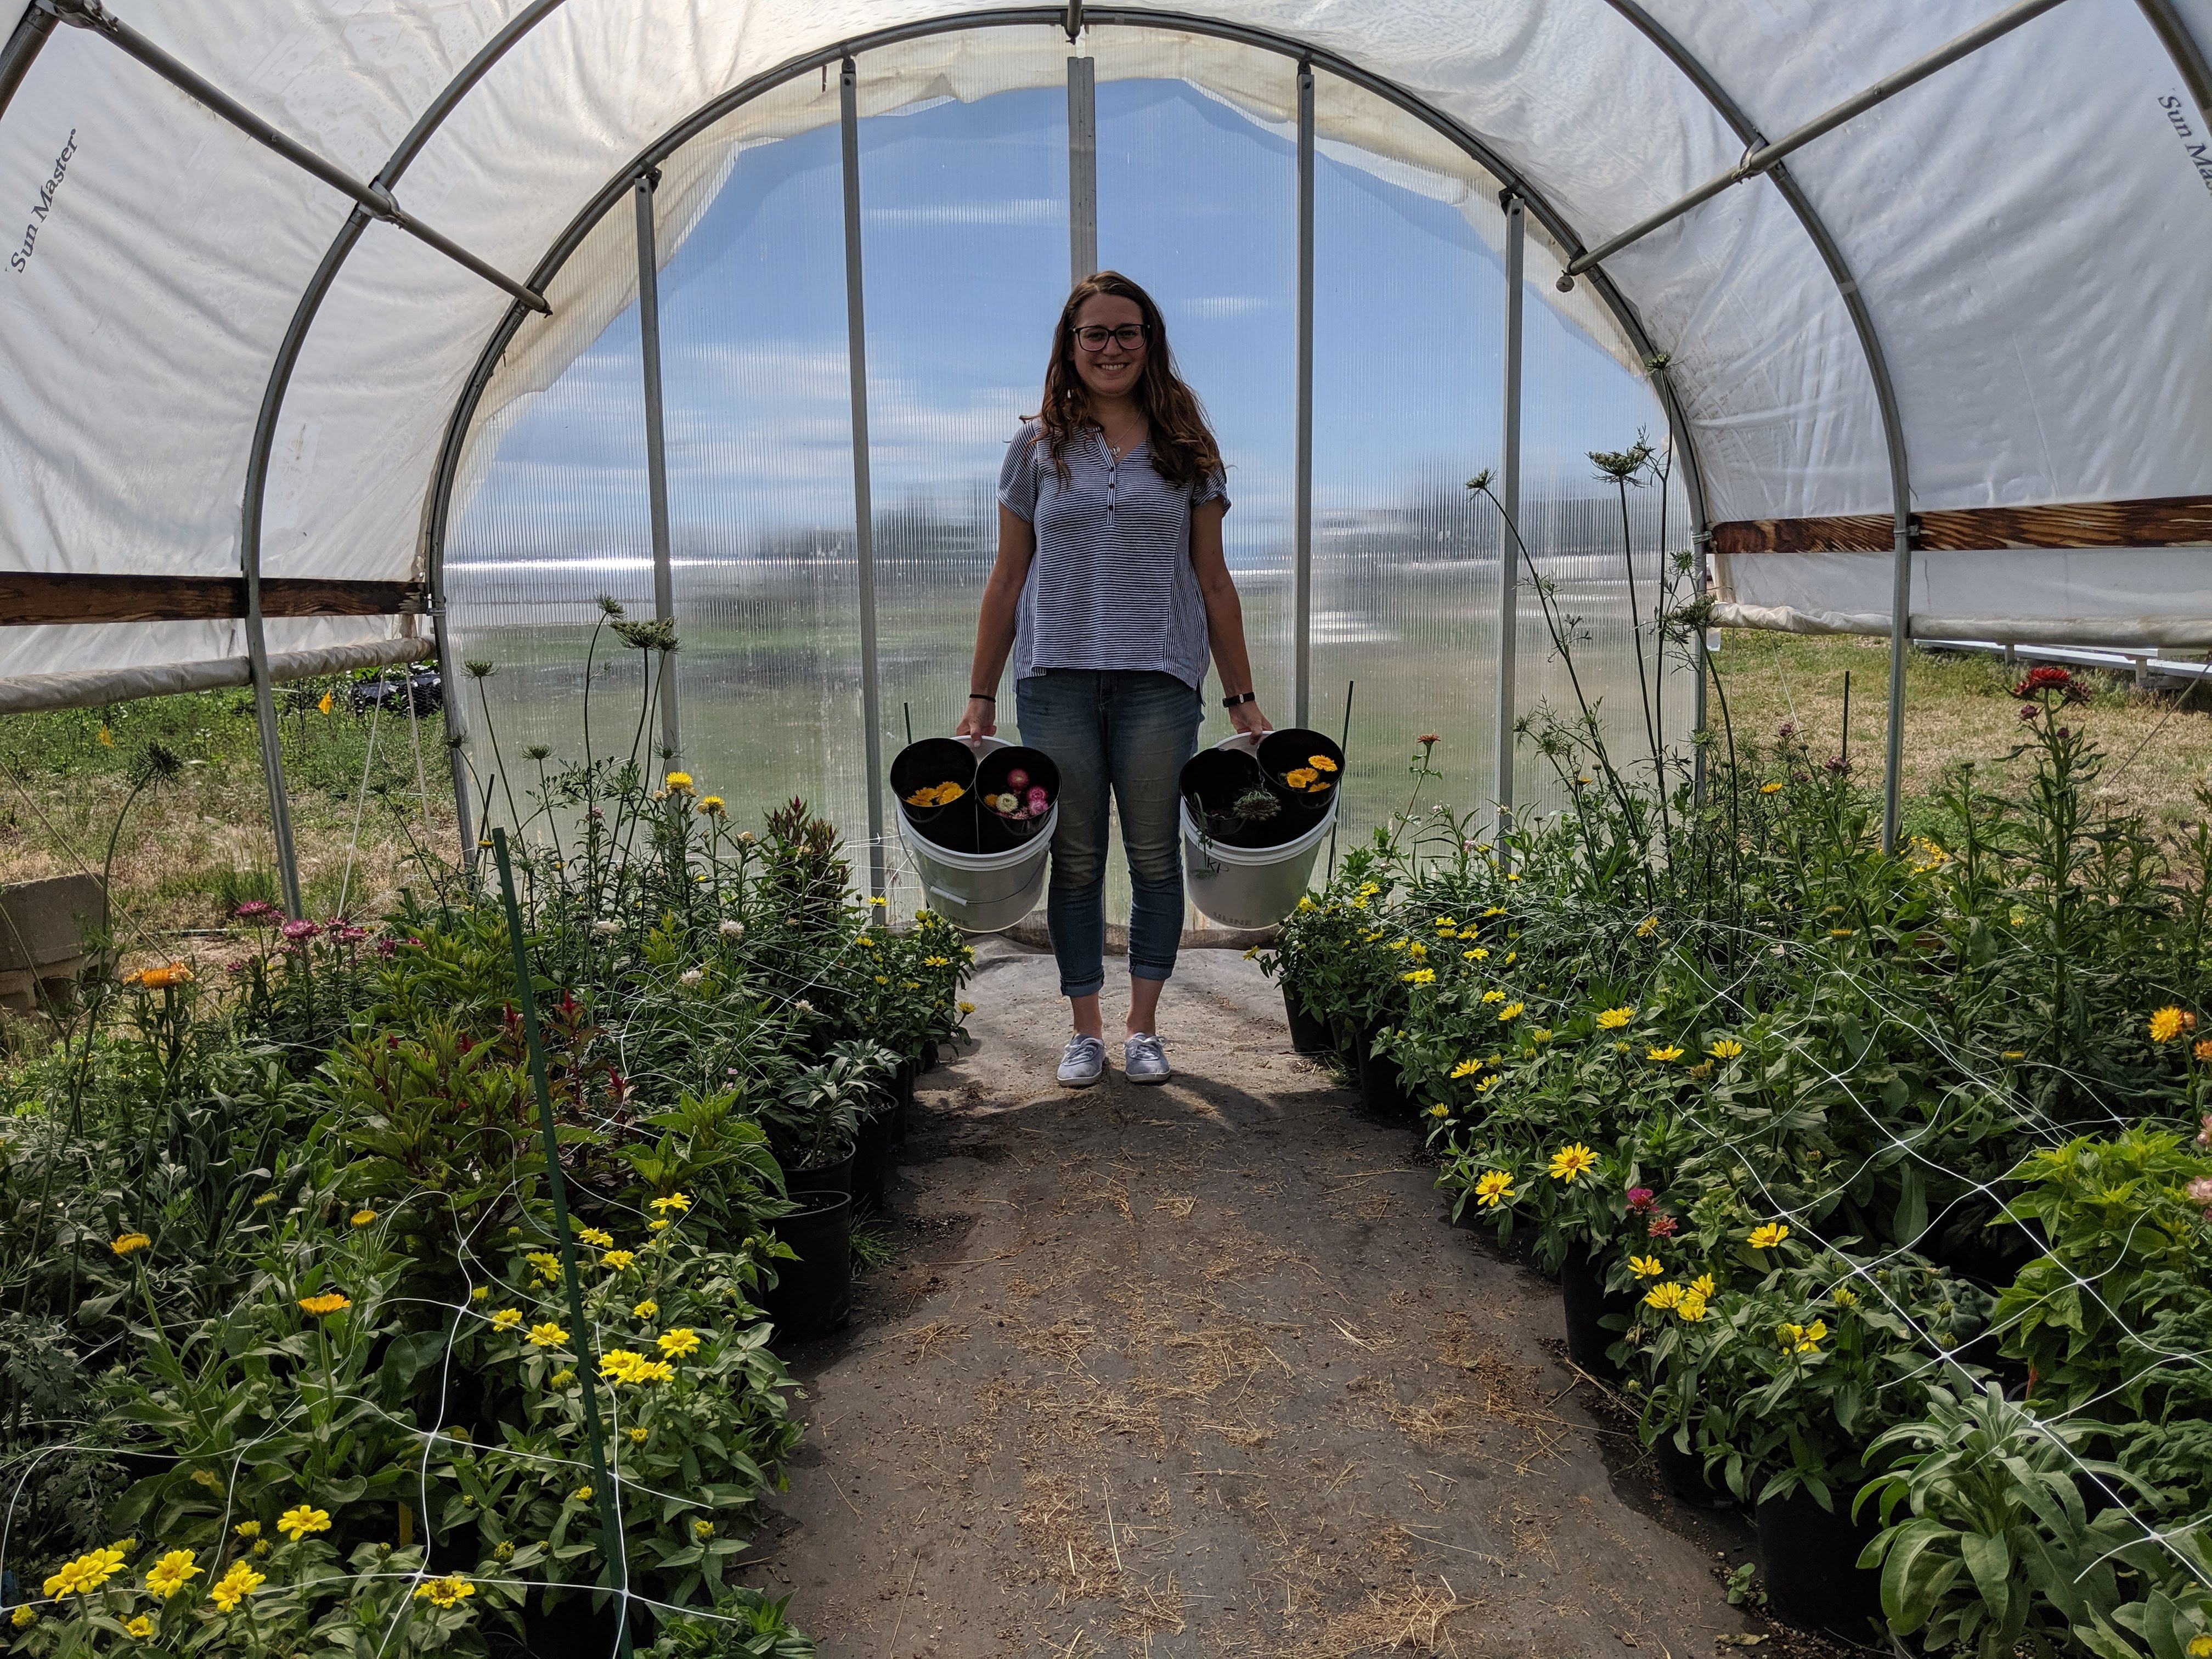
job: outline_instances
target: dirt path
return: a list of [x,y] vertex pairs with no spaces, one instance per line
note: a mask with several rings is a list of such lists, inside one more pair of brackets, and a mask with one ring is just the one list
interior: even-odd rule
[[1065,1020],[1048,957],[994,941],[980,959],[972,1052],[927,1076],[896,1201],[903,1255],[870,1277],[848,1332],[793,1351],[809,1433],[750,1581],[793,1591],[793,1613],[830,1659],[1107,1654],[1334,1658],[1391,1650],[1481,1656],[1712,1655],[1716,1637],[1756,1628],[1726,1603],[1715,1567],[1744,1559],[1743,1537],[1666,1504],[1626,1437],[1583,1412],[1587,1387],[1553,1358],[1561,1320],[1553,1287],[1446,1224],[1407,1131],[1361,1121],[1323,1071],[1291,1054],[1275,988],[1233,952],[1187,951],[1163,1020],[1176,1081],[1146,1091],[1118,1078],[1078,1094],[1051,1084]]

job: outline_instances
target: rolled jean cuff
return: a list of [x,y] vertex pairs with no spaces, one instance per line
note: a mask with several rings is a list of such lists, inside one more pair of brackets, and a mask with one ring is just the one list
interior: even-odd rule
[[1129,973],[1131,979],[1164,982],[1171,978],[1174,968],[1173,963],[1164,965],[1136,963],[1133,959],[1130,963]]
[[1084,987],[1071,987],[1063,980],[1060,994],[1065,998],[1073,999],[1097,994],[1103,991],[1104,978],[1103,974]]

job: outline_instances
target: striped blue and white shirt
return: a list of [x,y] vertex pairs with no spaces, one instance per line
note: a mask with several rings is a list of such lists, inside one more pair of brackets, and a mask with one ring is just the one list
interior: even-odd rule
[[1029,422],[1011,443],[1000,477],[999,500],[1034,527],[1036,550],[1018,608],[1014,674],[1017,680],[1054,668],[1166,672],[1196,689],[1203,684],[1210,655],[1206,616],[1191,558],[1191,514],[1194,506],[1227,496],[1224,479],[1218,472],[1185,489],[1160,477],[1142,443],[1116,461],[1097,428],[1087,428],[1066,447],[1068,482],[1061,484],[1036,422]]

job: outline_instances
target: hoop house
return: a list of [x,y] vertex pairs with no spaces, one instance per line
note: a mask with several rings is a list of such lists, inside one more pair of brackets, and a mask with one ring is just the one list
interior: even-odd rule
[[[38,0],[0,61],[0,166],[25,214],[0,304],[11,392],[0,410],[0,539],[12,601],[0,641],[0,706],[19,709],[252,680],[268,726],[275,679],[425,653],[495,662],[479,708],[551,744],[576,703],[599,592],[672,618],[684,641],[659,739],[738,791],[798,782],[827,804],[890,884],[879,781],[904,720],[941,729],[989,547],[989,467],[1035,390],[1042,340],[1069,272],[1115,264],[1155,286],[1232,460],[1231,545],[1277,716],[1333,725],[1355,692],[1353,807],[1373,816],[1405,733],[1446,730],[1480,799],[1523,808],[1555,799],[1510,725],[1557,688],[1550,641],[1498,525],[1461,482],[1485,467],[1581,629],[1607,720],[1641,701],[1629,619],[1675,550],[1708,567],[1723,622],[1890,635],[1893,761],[1903,647],[1913,634],[2161,647],[2212,647],[2206,447],[2212,368],[2193,279],[2212,255],[2205,0],[1742,8],[1548,0],[1478,9],[1228,0],[1200,15],[1124,8],[479,3],[391,12],[298,4],[106,10],[92,0]],[[1624,566],[1619,510],[1581,459],[1645,431],[1674,460],[1671,485],[1636,500]],[[1656,686],[1655,723],[1678,735],[1697,720],[1689,686]],[[289,866],[280,767],[265,739],[281,866]]]

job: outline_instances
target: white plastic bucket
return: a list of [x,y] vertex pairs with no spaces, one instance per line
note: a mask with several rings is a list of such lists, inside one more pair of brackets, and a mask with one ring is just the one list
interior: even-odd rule
[[[1035,908],[1045,880],[1049,848],[1058,822],[1057,802],[1025,842],[1010,850],[988,854],[962,854],[932,843],[910,821],[902,802],[899,806],[899,830],[915,866],[927,906],[966,932],[995,933],[1013,927]],[[979,757],[1006,745],[996,738],[964,739]]]
[[[1203,839],[1200,827],[1192,819],[1187,801],[1178,804],[1188,893],[1194,906],[1211,921],[1232,927],[1261,927],[1278,923],[1291,914],[1306,888],[1320,844],[1335,823],[1339,799],[1334,796],[1320,821],[1291,842],[1266,848],[1238,848]],[[1215,746],[1257,750],[1256,740],[1241,735]]]

